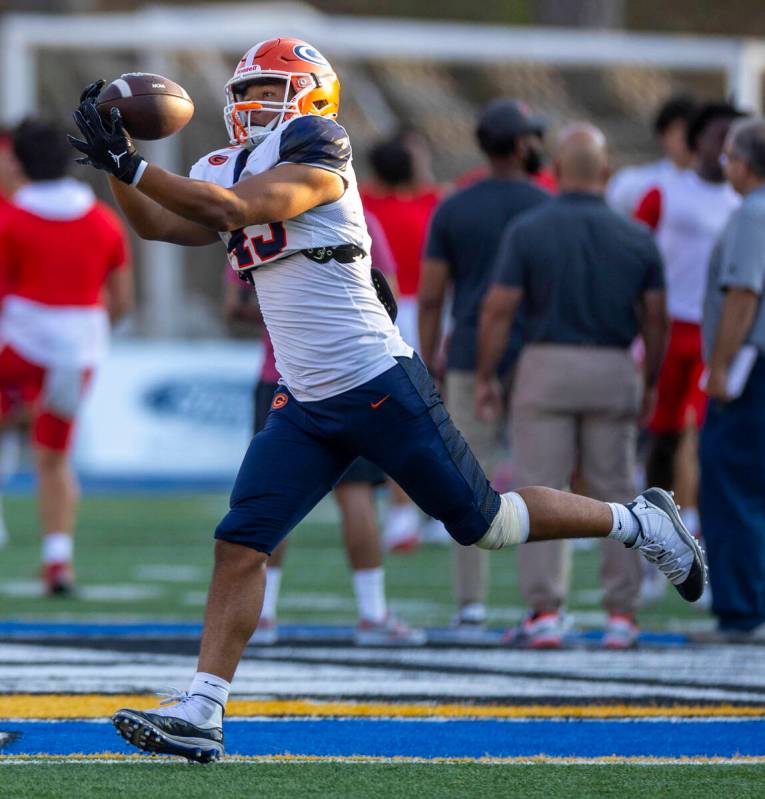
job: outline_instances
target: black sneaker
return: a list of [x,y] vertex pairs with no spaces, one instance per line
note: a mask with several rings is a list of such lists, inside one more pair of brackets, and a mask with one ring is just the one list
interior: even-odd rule
[[135,710],[123,708],[117,711],[112,717],[112,721],[118,732],[128,743],[148,753],[157,754],[177,755],[198,763],[209,763],[220,759],[224,752],[222,728],[211,723],[200,727],[180,718],[165,715],[166,711],[156,712]]

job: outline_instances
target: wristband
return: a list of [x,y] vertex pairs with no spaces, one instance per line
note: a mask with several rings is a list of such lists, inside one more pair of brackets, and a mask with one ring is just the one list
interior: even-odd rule
[[132,178],[133,179],[129,181],[129,185],[133,186],[137,186],[145,171],[149,164],[147,161],[141,158],[140,161]]

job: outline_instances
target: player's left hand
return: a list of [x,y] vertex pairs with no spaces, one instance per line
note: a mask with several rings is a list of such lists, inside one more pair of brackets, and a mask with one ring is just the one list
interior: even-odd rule
[[86,157],[77,159],[79,164],[88,165],[108,172],[125,183],[132,184],[145,161],[137,152],[130,136],[124,129],[120,112],[117,108],[111,108],[111,127],[107,129],[96,107],[96,101],[104,82],[100,80],[87,87],[82,93],[78,109],[74,111],[73,118],[86,140],[68,137],[71,144]]

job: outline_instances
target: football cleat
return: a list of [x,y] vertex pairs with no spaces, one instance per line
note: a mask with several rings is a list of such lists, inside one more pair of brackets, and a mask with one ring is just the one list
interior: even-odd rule
[[654,564],[675,587],[679,594],[689,602],[696,602],[702,595],[706,581],[706,565],[702,548],[682,522],[672,495],[661,488],[648,488],[627,506],[639,522],[640,528],[636,541],[630,548],[638,550],[648,562]]
[[[120,735],[130,744],[148,753],[180,756],[199,763],[211,763],[221,758],[224,752],[222,727],[214,715],[211,720],[200,725],[193,724],[186,719],[171,715],[172,710],[159,709],[142,711],[124,708],[117,711],[112,717],[112,722]],[[190,699],[189,695],[176,693],[170,699],[161,702],[176,701],[181,705]]]

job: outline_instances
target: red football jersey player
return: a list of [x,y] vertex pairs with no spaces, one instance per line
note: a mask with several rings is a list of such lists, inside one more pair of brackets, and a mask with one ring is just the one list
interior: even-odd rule
[[0,209],[0,282],[3,298],[0,320],[0,412],[4,428],[24,423],[30,425],[38,475],[40,514],[43,530],[43,576],[48,593],[64,593],[72,587],[72,539],[78,492],[68,454],[75,417],[84,389],[104,355],[108,342],[109,324],[127,311],[132,301],[132,283],[127,242],[123,226],[112,210],[97,200],[88,186],[65,175],[71,156],[63,132],[46,123],[26,119],[12,132],[10,153],[6,146],[4,175],[17,169],[17,185],[8,185],[9,200]]

